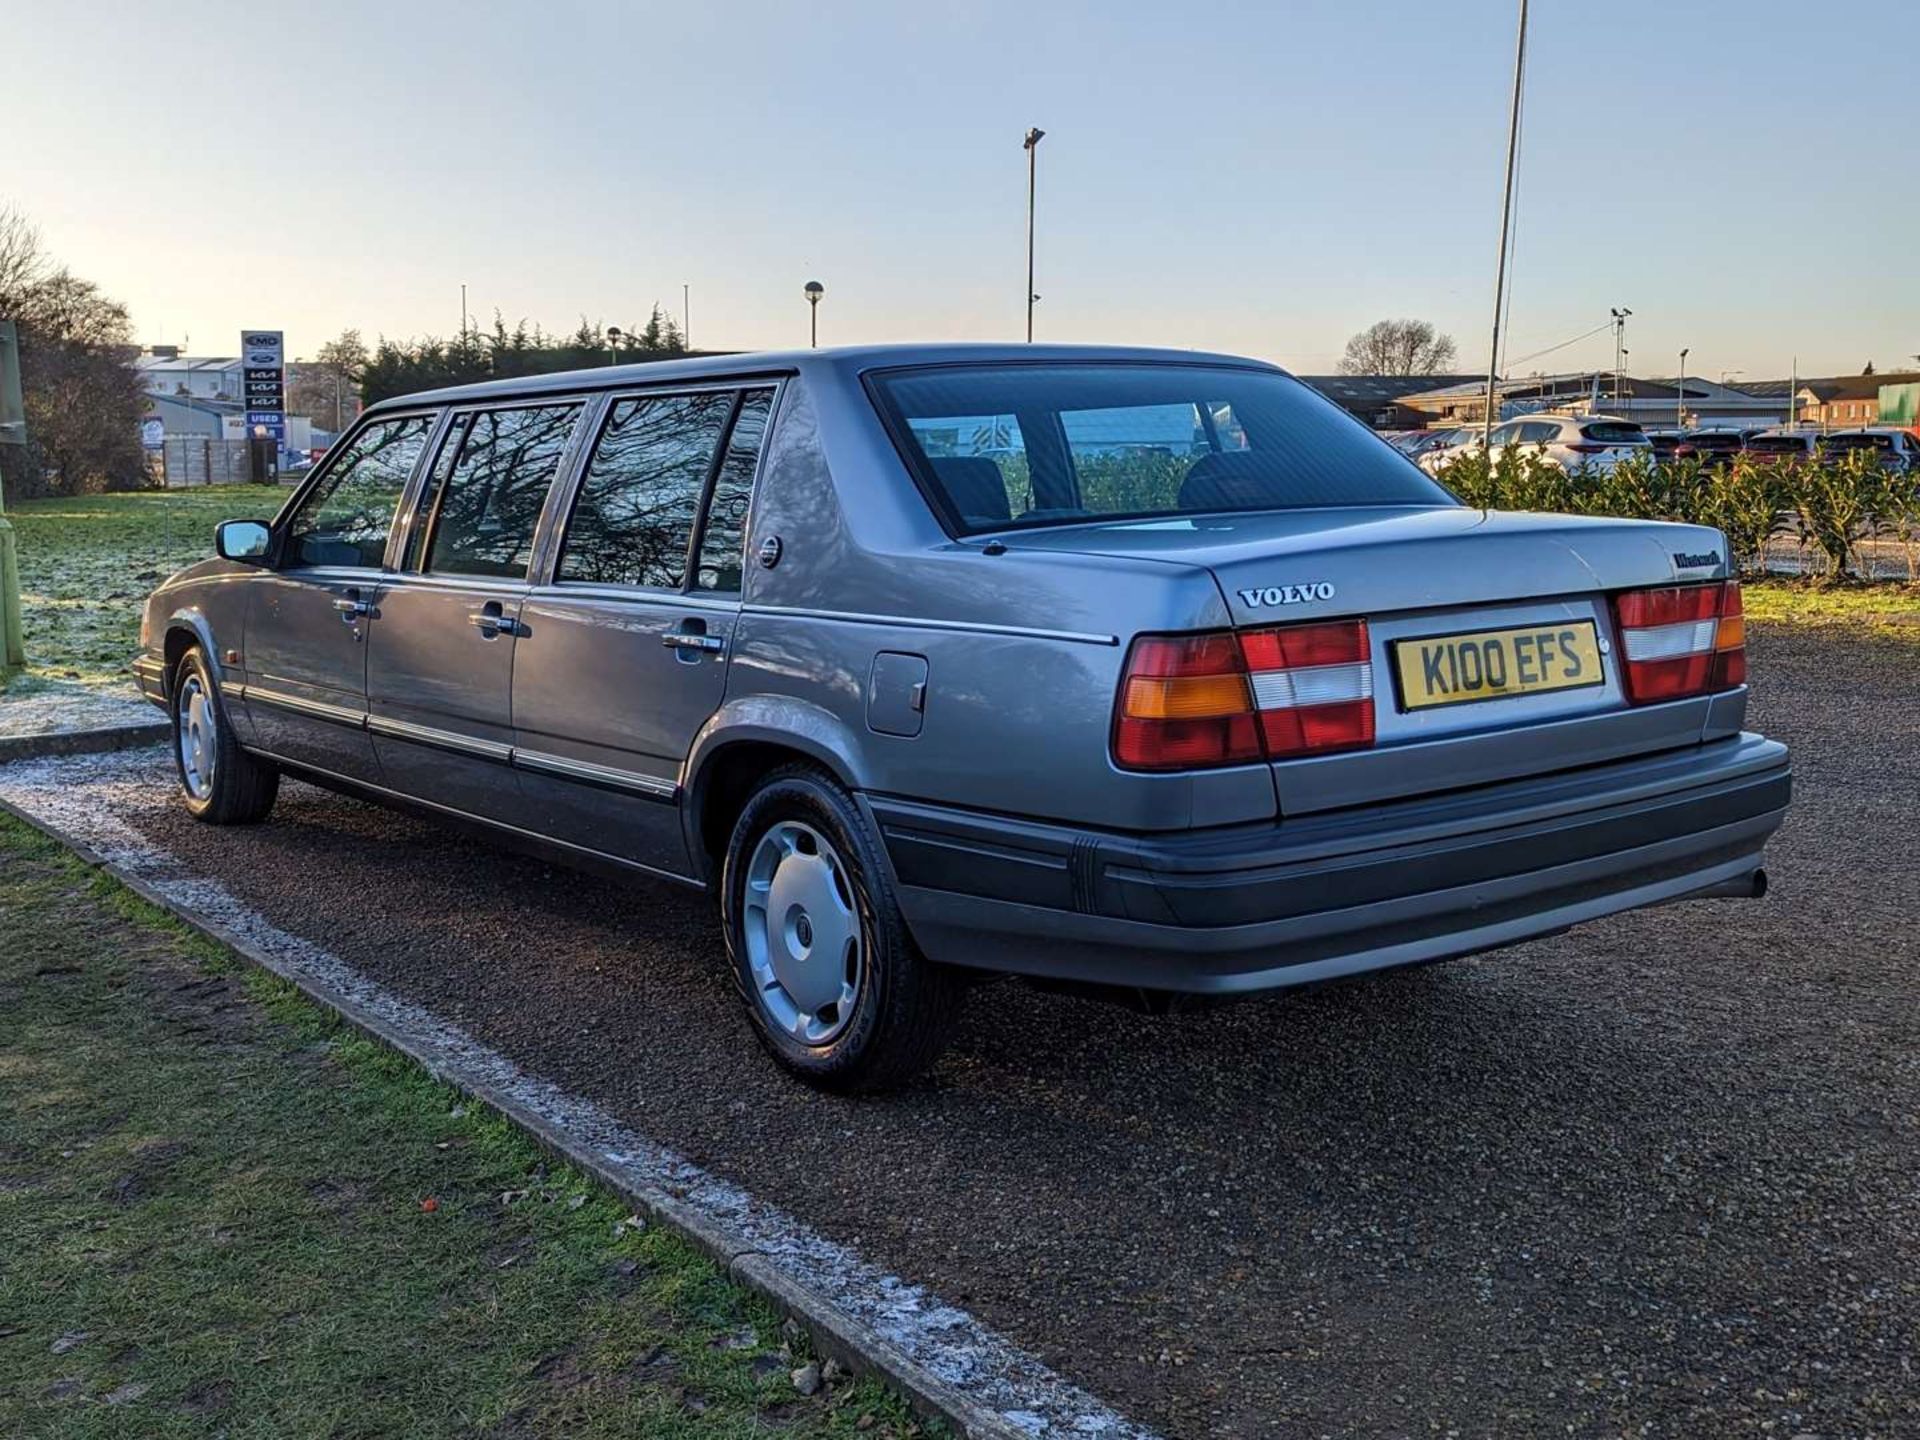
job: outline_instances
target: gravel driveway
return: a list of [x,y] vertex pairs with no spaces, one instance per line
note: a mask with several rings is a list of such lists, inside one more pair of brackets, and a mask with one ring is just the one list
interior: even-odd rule
[[212,832],[164,805],[130,811],[129,822],[266,913],[645,1131],[976,1314],[1107,1400],[1172,1436],[1487,1434],[1877,1436],[1920,1434],[1920,1110],[1916,818],[1920,813],[1920,646],[1807,631],[1755,631],[1756,725],[1795,747],[1796,807],[1769,855],[1774,891],[1764,902],[1704,902],[1619,918],[1487,957],[1156,1021],[1006,983],[977,990],[957,1042],[927,1084],[895,1098],[849,1102],[804,1092],[761,1060],[730,993],[703,901],[556,872],[436,827],[290,785],[268,826]]

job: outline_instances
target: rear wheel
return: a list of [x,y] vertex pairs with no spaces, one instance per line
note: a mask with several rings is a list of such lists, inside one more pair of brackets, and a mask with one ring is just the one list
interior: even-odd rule
[[846,790],[812,767],[792,766],[772,773],[749,800],[733,829],[722,872],[722,909],[729,950],[752,1023],[766,1048],[788,1069],[813,1085],[840,1091],[877,1090],[902,1083],[930,1066],[948,1038],[963,988],[958,975],[921,955],[904,926],[877,838]]
[[254,823],[267,817],[277,795],[279,776],[277,768],[246,753],[237,743],[202,650],[196,645],[185,652],[174,671],[170,705],[174,734],[174,756],[186,807],[195,818],[214,824]]

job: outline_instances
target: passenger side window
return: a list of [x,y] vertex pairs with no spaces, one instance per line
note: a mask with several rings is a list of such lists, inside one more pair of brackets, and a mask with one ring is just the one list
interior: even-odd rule
[[521,579],[528,575],[537,523],[549,490],[582,408],[578,402],[483,411],[459,417],[450,431],[436,473],[424,570],[429,573]]
[[557,573],[558,580],[678,590],[683,585],[698,507],[735,395],[724,391],[684,395],[645,396],[616,401],[594,446],[567,529]]
[[743,551],[751,491],[771,409],[773,390],[763,389],[744,393],[715,482],[703,529],[693,588],[699,591],[738,593],[742,587]]
[[352,439],[289,521],[285,564],[296,567],[317,566],[380,567],[400,498],[427,442],[435,417],[419,414],[371,423]]

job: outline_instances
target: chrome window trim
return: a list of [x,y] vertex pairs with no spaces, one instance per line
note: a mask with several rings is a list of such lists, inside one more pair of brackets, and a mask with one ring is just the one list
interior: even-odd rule
[[639,794],[648,798],[671,802],[678,797],[680,788],[676,783],[630,771],[571,759],[515,746],[512,753],[512,764],[516,767]]
[[481,592],[517,597],[524,596],[530,589],[528,582],[497,577],[448,575],[433,575],[403,571],[386,574],[381,581],[381,593],[406,589],[454,592]]
[[659,604],[729,615],[737,614],[743,605],[735,592],[679,592],[600,584],[595,582],[559,581],[548,585],[532,587],[527,597],[530,602],[549,601],[592,601],[625,604]]
[[999,624],[883,614],[876,614],[750,603],[741,606],[743,614],[883,626],[887,627],[998,635],[1104,646],[1118,646],[1120,637],[1112,634],[1067,631]]

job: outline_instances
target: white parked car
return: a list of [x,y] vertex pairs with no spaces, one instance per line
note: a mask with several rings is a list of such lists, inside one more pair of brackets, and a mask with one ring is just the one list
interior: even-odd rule
[[1453,459],[1479,446],[1483,434],[1481,426],[1462,426],[1449,430],[1432,432],[1434,439],[1411,453],[1417,464],[1428,474],[1437,476]]
[[1509,447],[1516,447],[1570,472],[1583,469],[1607,471],[1633,454],[1651,458],[1653,446],[1641,426],[1633,422],[1608,416],[1531,415],[1503,423],[1494,429],[1489,441],[1495,454]]

